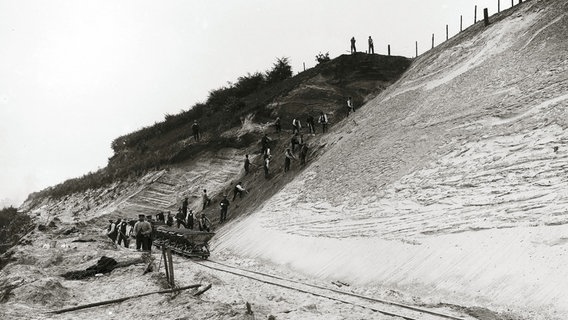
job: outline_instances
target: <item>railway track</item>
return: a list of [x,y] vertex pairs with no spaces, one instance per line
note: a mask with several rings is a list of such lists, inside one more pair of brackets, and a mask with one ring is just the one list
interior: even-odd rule
[[331,288],[309,284],[294,280],[268,274],[261,272],[253,271],[219,262],[212,260],[204,260],[200,261],[192,260],[196,264],[209,269],[227,273],[246,278],[263,283],[269,284],[296,291],[364,308],[389,316],[410,320],[461,320],[474,319],[467,316],[451,314],[428,309],[361,295]]

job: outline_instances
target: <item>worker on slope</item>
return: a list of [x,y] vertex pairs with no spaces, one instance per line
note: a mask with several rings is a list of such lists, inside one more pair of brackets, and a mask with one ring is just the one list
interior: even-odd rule
[[220,209],[221,207],[220,216],[220,222],[222,222],[226,221],[227,213],[229,205],[230,204],[227,198],[227,195],[224,195],[223,198],[220,203]]
[[296,160],[295,156],[293,154],[290,149],[291,148],[287,148],[285,152],[285,161],[284,172],[286,172],[290,170],[290,164],[292,160]]
[[374,47],[373,40],[370,35],[368,39],[368,49],[369,47],[368,52],[370,54],[374,54]]
[[248,191],[242,186],[242,182],[240,182],[236,184],[234,188],[234,195],[232,200],[234,201],[236,199],[237,193],[242,200],[242,195],[244,192],[248,193]]
[[265,133],[261,140],[261,153],[264,154],[269,147],[271,140],[266,133]]
[[313,135],[315,135],[315,120],[313,116],[309,114],[306,121],[309,129],[309,133]]
[[211,228],[211,223],[209,219],[206,217],[205,213],[201,213],[199,218],[198,221],[199,231],[204,231],[209,232],[211,231],[210,226]]
[[192,130],[194,141],[199,142],[200,136],[199,124],[198,124],[197,120],[194,120],[194,122],[192,126]]
[[352,97],[348,97],[347,100],[348,115],[354,112],[355,111],[354,109],[353,100],[352,102]]
[[205,210],[206,207],[210,205],[211,201],[211,198],[208,196],[207,191],[205,188],[203,191],[202,198],[203,206],[202,210]]
[[293,128],[293,134],[299,134],[301,129],[301,124],[299,119],[294,118],[292,122]]
[[250,166],[251,164],[249,159],[249,155],[247,154],[246,153],[244,163],[245,175],[248,175],[250,171]]
[[319,117],[318,121],[322,126],[322,132],[325,133],[327,132],[328,120],[327,115],[323,112],[321,112]]

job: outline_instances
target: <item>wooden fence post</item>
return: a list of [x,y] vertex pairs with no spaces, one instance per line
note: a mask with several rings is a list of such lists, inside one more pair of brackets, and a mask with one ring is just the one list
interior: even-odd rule
[[500,13],[500,0],[498,0],[498,13]]
[[463,30],[463,15],[460,15],[460,32],[464,31]]
[[484,8],[484,25],[487,26],[489,25],[489,21],[488,8]]
[[166,275],[166,279],[169,285],[170,281],[169,271],[168,260],[166,255],[166,251],[165,246],[162,246],[162,257],[164,261],[164,267]]
[[477,21],[477,5],[475,5],[474,14],[474,25]]
[[511,7],[515,6],[514,5],[514,0],[511,0]]
[[170,287],[173,288],[175,287],[174,274],[173,264],[172,257],[171,249],[169,248],[168,247],[167,252],[168,261],[170,280]]
[[389,43],[388,48],[388,56],[391,56],[391,48]]
[[432,48],[434,48],[434,43],[435,41],[434,34],[432,34]]
[[449,38],[449,31],[447,23],[446,26],[446,42]]
[[418,43],[416,40],[415,44],[416,52],[416,57],[418,57]]

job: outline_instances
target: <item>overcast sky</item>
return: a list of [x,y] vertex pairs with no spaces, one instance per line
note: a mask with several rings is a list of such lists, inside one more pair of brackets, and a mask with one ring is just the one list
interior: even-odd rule
[[[239,76],[269,69],[277,57],[289,57],[295,73],[315,65],[315,54],[328,52],[332,58],[349,52],[349,38],[355,36],[359,52],[367,49],[366,38],[373,36],[376,54],[385,54],[389,43],[392,55],[415,56],[415,40],[421,54],[431,46],[431,35],[435,32],[437,44],[445,38],[445,25],[449,25],[450,37],[459,31],[460,14],[464,16],[464,28],[473,23],[474,5],[478,5],[478,21],[482,15],[482,9],[488,7],[491,14],[497,12],[497,0],[278,0],[208,1],[82,0],[0,0],[0,206],[21,204],[28,194],[104,167],[112,153],[110,146],[113,139],[164,119],[164,114],[175,114],[207,99],[208,92],[236,80]],[[501,0],[501,10],[511,7],[510,0]]]

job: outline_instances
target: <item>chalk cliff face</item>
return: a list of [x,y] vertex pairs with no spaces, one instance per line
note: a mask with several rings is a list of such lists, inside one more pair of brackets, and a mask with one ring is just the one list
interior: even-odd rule
[[[448,297],[451,302],[465,301],[487,303],[498,307],[550,311],[550,316],[568,312],[567,251],[568,163],[568,77],[568,4],[564,1],[532,1],[492,17],[489,27],[479,23],[416,59],[402,78],[319,140],[326,152],[273,197],[253,215],[217,239],[217,247],[280,263],[322,277],[377,284]],[[260,243],[254,239],[271,239]]]

